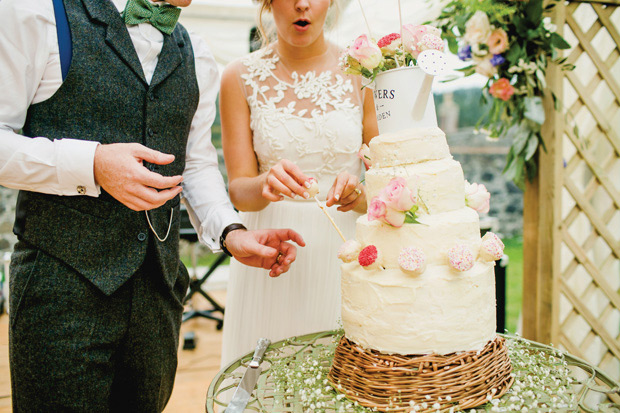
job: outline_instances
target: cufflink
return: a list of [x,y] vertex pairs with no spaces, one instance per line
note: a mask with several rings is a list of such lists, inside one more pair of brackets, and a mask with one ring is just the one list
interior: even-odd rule
[[82,195],[86,194],[86,188],[87,187],[80,185],[76,188],[78,194]]

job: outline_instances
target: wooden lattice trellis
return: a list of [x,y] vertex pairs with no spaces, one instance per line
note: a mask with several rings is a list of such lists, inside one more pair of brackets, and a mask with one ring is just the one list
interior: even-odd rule
[[[565,53],[569,62],[577,65],[574,71],[563,72],[553,66],[548,72],[548,82],[563,107],[562,113],[554,112],[552,99],[548,96],[545,103],[547,118],[543,132],[547,149],[539,158],[539,177],[526,188],[524,215],[524,335],[528,338],[557,345],[599,367],[616,380],[620,378],[620,1],[570,1],[555,8],[554,21],[559,31],[573,47]],[[620,399],[613,394],[614,402]]]

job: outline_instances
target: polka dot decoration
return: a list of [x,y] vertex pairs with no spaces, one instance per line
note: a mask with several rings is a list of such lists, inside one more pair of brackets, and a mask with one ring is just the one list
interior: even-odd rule
[[445,53],[435,50],[425,50],[418,55],[417,61],[417,65],[426,73],[430,75],[436,76],[444,73],[448,68],[448,62]]

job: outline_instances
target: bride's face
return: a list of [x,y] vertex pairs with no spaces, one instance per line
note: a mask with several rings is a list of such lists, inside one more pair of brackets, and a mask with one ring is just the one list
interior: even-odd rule
[[307,46],[312,44],[323,35],[323,28],[330,3],[331,0],[273,0],[271,4],[272,11],[277,30],[278,39],[294,46]]
[[190,5],[192,1],[193,0],[167,0],[168,3],[174,6],[179,7],[186,7]]

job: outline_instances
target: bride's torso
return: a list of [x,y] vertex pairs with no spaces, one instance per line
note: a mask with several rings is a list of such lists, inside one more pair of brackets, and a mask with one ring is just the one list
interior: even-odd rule
[[361,162],[357,155],[362,143],[363,94],[357,80],[342,73],[338,66],[338,50],[332,45],[323,57],[312,64],[313,71],[291,71],[272,48],[264,48],[241,59],[238,66],[240,79],[250,109],[254,148],[261,173],[267,170],[281,159],[287,159],[297,164],[305,174],[317,178],[320,188],[320,198],[324,199],[336,176],[343,171],[358,175],[361,173]]

